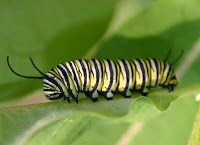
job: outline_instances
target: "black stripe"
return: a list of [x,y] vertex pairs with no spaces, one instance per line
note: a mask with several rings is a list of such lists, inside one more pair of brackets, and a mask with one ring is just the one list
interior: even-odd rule
[[129,72],[128,67],[124,59],[122,60],[121,60],[124,66],[125,71],[126,75],[126,79],[125,77],[126,81],[126,84],[124,89],[124,93],[126,93],[128,89],[129,85]]
[[141,90],[143,90],[145,86],[145,70],[143,65],[140,59],[136,59],[136,62],[137,60],[141,68],[143,81],[142,80]]
[[43,91],[55,92],[57,90],[54,90],[50,88],[46,89],[43,89]]
[[[61,92],[65,92],[64,91],[61,86],[57,83],[58,82],[53,79],[55,78],[46,77],[48,78],[44,78],[53,84],[57,87],[58,87]],[[49,82],[44,82],[44,84],[46,84],[53,88],[55,87],[53,86],[50,84],[47,83]],[[60,80],[58,77],[54,76],[55,77]],[[62,81],[61,80],[61,82],[62,82]]]
[[[97,87],[98,87],[99,81],[99,70],[96,62],[95,59],[92,59],[93,62],[95,67],[96,75],[96,83],[94,87],[93,88],[92,93],[94,93],[95,92]],[[91,70],[92,72],[92,69]]]
[[[91,83],[87,81],[90,81],[90,77],[89,79],[90,75],[89,77],[90,73],[90,66],[88,65],[90,65],[88,60],[84,59],[85,63],[86,61],[86,67],[87,65],[86,70],[86,77],[87,75],[86,82],[86,88],[88,89],[90,84],[88,83]],[[88,71],[88,76],[87,73],[87,69]]]
[[172,80],[176,80],[176,76],[175,75],[170,79]]
[[[52,88],[54,88],[54,86],[52,86],[52,85],[47,83],[47,82],[42,83],[45,84],[51,87]],[[52,81],[51,83],[53,83]]]
[[[113,61],[114,63],[115,68],[116,72],[116,79],[115,77],[116,81],[117,83],[118,76],[118,72],[119,74],[117,67],[118,64],[117,61]],[[116,63],[117,63],[117,64],[116,65]]]
[[103,80],[104,73],[103,70],[103,64],[104,66],[104,70],[105,68],[105,67],[104,63],[100,60],[99,61],[101,69],[100,67],[100,69],[102,73],[102,82]]
[[79,85],[78,81],[75,71],[73,67],[72,62],[69,62],[69,64],[73,73],[74,77],[74,80],[78,88],[78,91],[80,91],[80,83]]
[[[151,64],[150,59],[147,59],[148,62],[150,66],[148,67],[150,67],[149,70],[147,66],[147,74],[149,74],[149,88],[151,85],[151,79],[152,81],[151,74],[151,68],[152,68]],[[146,63],[146,65],[147,65],[147,64]]]
[[155,86],[157,86],[159,75],[159,68],[157,60],[154,58],[153,59],[153,60],[155,64],[156,70],[155,70],[157,75],[156,82],[155,81]]
[[[134,80],[134,74],[132,66],[130,61],[132,60],[128,60],[129,65],[130,65],[131,72],[132,76],[131,74],[132,80],[131,84]],[[133,88],[130,88],[131,91]],[[135,66],[134,62],[133,65]],[[133,87],[134,87],[134,86],[133,85]]]
[[[73,93],[71,87],[70,89],[70,85],[69,78],[67,78],[71,76],[67,75],[66,71],[60,66],[58,64],[57,69],[59,69],[60,70],[64,78],[64,79],[67,83],[67,89],[69,93],[72,97],[75,97]],[[64,67],[64,66],[63,65],[63,67]],[[67,69],[67,68],[66,67],[66,69]]]
[[162,70],[161,66],[161,62],[162,61],[158,60],[160,66],[159,75],[159,80],[158,85],[161,83],[160,80],[162,76],[161,77]]
[[[119,63],[117,62],[119,61],[115,61],[116,63],[116,68],[117,72],[116,79],[119,79],[118,82],[116,89],[117,87],[118,89],[120,82],[120,74],[121,68]],[[119,68],[119,71],[117,69],[117,64]],[[118,74],[119,73],[119,76]]]
[[[163,61],[164,65],[162,78],[163,80],[163,77],[166,67],[167,66],[165,61]],[[167,78],[166,76],[165,80]]]
[[132,82],[134,79],[133,78],[134,76],[132,66],[129,60],[127,60],[129,64],[131,71]]
[[109,65],[110,77],[110,83],[108,87],[106,92],[109,92],[112,86],[113,80],[113,74],[114,74],[111,62],[112,61],[108,59],[105,61],[107,61]]
[[[84,77],[84,84],[82,84],[83,86],[83,91],[82,89],[83,92],[86,91],[87,78],[86,69],[81,59],[77,60],[80,62],[82,68],[84,75],[83,73]],[[80,69],[81,69],[81,68],[80,67]]]
[[163,84],[165,84],[167,80],[169,77],[171,70],[171,66],[169,64],[169,69],[167,73],[166,79]]
[[[147,82],[148,82],[150,74],[149,75],[150,70],[149,72],[148,67],[146,61],[142,59],[142,63],[143,62],[145,66],[144,65],[145,69],[146,67],[145,72],[147,75],[148,76],[145,75],[145,79],[146,81],[146,77],[147,77]],[[146,85],[146,82],[145,83],[145,87],[149,87]]]
[[[138,68],[137,67],[137,66],[133,60],[130,60],[133,64],[135,68],[135,75],[134,73],[135,77],[135,81],[133,87],[131,91],[133,91],[133,90],[137,88],[135,88],[136,86],[136,72]],[[131,66],[131,68],[132,68],[132,67]]]
[[58,93],[52,93],[54,94],[49,94],[51,95],[47,96],[47,99],[51,100],[55,100],[60,99],[64,96],[62,95],[57,96],[59,97],[52,97],[54,98],[50,97],[53,96],[57,94],[60,94]]

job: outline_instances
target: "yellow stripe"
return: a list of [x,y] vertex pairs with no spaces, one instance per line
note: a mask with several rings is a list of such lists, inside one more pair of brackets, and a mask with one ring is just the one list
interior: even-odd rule
[[[103,82],[102,91],[105,91],[103,92],[107,91],[107,86],[109,85],[110,81],[107,75],[107,73],[104,73],[104,77]],[[105,64],[104,63],[103,61],[103,63],[105,67],[106,68]],[[106,61],[106,60],[105,59],[105,61]],[[108,69],[108,71],[109,71],[109,70]]]
[[148,60],[149,59],[143,59],[143,61],[144,61],[146,65],[145,64],[146,68],[145,66],[148,76],[148,79],[146,84],[145,85],[146,87],[150,86],[151,75],[151,71],[150,64]]
[[114,85],[113,86],[112,90],[115,91],[118,85],[119,81],[120,72],[119,63],[118,65],[117,61],[113,60],[114,64],[115,62],[116,68],[116,78],[114,78],[114,79],[118,78],[117,79]]
[[[90,82],[89,91],[92,91],[93,88],[91,87],[95,85],[96,81],[96,79],[99,79],[97,78],[94,78],[94,76],[92,72],[92,68],[90,72],[89,70],[89,76],[90,80],[89,78]],[[91,69],[91,64],[89,65],[90,67]]]
[[83,83],[82,79],[82,75],[78,66],[76,62],[74,61],[72,62],[74,63],[78,76],[80,81],[78,82],[80,82],[79,87],[80,85],[80,89],[82,89],[82,81]]
[[132,82],[130,86],[130,89],[133,89],[135,83],[136,77],[136,69],[134,64],[130,59],[129,62],[131,64],[131,68],[133,73],[132,78]]
[[54,76],[61,79],[61,78],[56,68],[53,68],[53,70],[49,70],[49,73],[53,74]]
[[[86,90],[90,89],[88,87],[92,85],[89,84],[91,84],[90,75],[91,70],[90,72],[91,68],[89,60],[85,59],[83,60],[85,60],[87,65],[88,65],[88,68],[86,66],[86,71],[88,69],[88,73],[89,77],[88,75],[88,81],[86,85],[87,86],[85,87],[89,89],[86,89]],[[86,72],[87,74],[87,71]],[[86,78],[86,80],[87,80],[87,79]]]
[[160,69],[161,67],[160,72],[160,77],[158,81],[158,85],[159,84],[161,83],[163,79],[164,69],[164,62],[161,60],[159,60],[160,64],[159,62],[160,66]]
[[[142,67],[138,68],[137,68],[137,64],[136,66],[136,78],[135,89],[137,90],[141,89],[142,83],[142,73],[143,73],[141,70],[141,77],[140,74],[138,69],[142,69],[140,68]],[[137,60],[133,61],[138,64],[138,66],[140,66],[139,62]]]
[[102,88],[104,83],[105,71],[105,66],[103,61],[101,60],[98,61],[102,64],[98,64],[102,66],[102,67],[103,68],[99,67],[104,70],[99,70],[102,71],[102,76],[100,84],[97,89],[98,91],[102,91]]

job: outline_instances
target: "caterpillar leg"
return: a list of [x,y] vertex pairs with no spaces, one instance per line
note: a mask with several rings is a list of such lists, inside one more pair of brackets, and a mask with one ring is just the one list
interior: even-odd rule
[[106,97],[106,100],[112,100],[114,98],[110,98]]
[[141,93],[143,96],[147,96],[149,92],[149,89],[148,88],[144,88],[141,92]]
[[93,92],[87,92],[84,94],[94,102],[97,102],[98,100],[97,96],[98,97],[99,96],[97,92],[91,93]]
[[169,91],[169,92],[173,91],[174,88],[173,85],[168,85],[167,87]]
[[92,98],[91,99],[93,102],[97,102],[98,100],[98,98]]
[[64,96],[63,99],[68,101],[70,104],[70,100],[69,97]]
[[114,95],[112,91],[108,91],[110,92],[101,92],[101,96],[102,94],[106,99],[107,100],[112,100]]
[[121,96],[122,95],[126,98],[131,98],[132,93],[128,88],[128,90],[121,92]]
[[74,101],[78,104],[78,97],[72,97]]

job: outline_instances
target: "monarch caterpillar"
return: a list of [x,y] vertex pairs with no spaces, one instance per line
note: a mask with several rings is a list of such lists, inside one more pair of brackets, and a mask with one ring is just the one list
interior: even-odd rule
[[183,53],[183,49],[181,53],[171,64],[166,62],[169,56],[169,53],[165,60],[159,60],[154,58],[136,59],[127,60],[123,59],[119,60],[111,60],[107,59],[102,60],[94,59],[81,59],[73,61],[62,63],[58,65],[50,70],[45,74],[38,69],[30,56],[30,60],[35,69],[43,76],[41,77],[29,76],[25,76],[18,73],[13,70],[9,62],[9,57],[7,57],[7,62],[10,69],[13,73],[19,76],[24,78],[37,79],[43,79],[43,92],[47,99],[53,100],[62,98],[70,103],[70,95],[78,104],[78,93],[82,92],[94,102],[98,100],[98,96],[102,95],[108,100],[112,99],[115,93],[119,93],[128,98],[130,97],[133,91],[139,91],[142,95],[147,96],[150,88],[158,86],[162,86],[164,88],[168,88],[169,91],[173,91],[173,87],[177,85],[177,80],[172,66],[179,60]]

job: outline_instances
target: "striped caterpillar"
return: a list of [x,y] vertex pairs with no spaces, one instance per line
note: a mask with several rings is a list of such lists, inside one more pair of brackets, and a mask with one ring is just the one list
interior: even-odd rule
[[37,79],[43,79],[43,92],[47,99],[53,100],[62,98],[70,103],[70,95],[78,104],[78,96],[79,92],[82,92],[93,101],[97,101],[100,95],[106,97],[107,100],[111,100],[115,94],[115,93],[119,93],[125,97],[129,98],[134,91],[137,91],[146,97],[149,92],[149,89],[154,87],[159,86],[166,88],[170,91],[173,91],[173,87],[177,85],[177,80],[172,66],[179,60],[183,53],[183,50],[177,59],[170,64],[166,62],[168,55],[165,60],[159,60],[154,58],[136,59],[127,60],[123,59],[119,60],[111,60],[107,59],[102,60],[94,59],[81,59],[73,61],[62,63],[58,65],[50,70],[45,74],[38,69],[30,57],[30,60],[35,69],[42,75],[42,77],[26,76],[20,74],[14,71],[11,66],[9,62],[9,57],[7,57],[7,62],[10,69],[13,73],[19,76],[24,78]]

